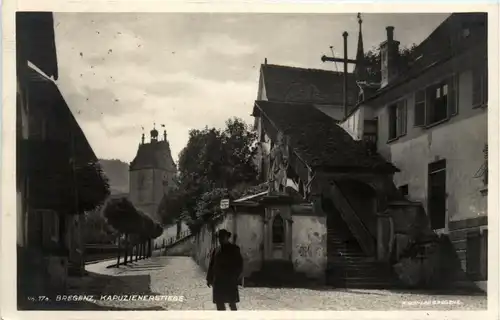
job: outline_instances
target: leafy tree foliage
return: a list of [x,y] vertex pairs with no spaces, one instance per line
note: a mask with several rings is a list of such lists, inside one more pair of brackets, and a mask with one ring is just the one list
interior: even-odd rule
[[[369,78],[369,82],[379,83],[381,80],[381,61],[380,50],[377,48],[373,48],[365,53],[365,58]],[[413,45],[408,48],[401,48],[399,58],[398,64],[402,71],[408,69],[415,57],[413,56],[416,46],[414,43]]]
[[202,130],[190,130],[188,144],[181,152],[178,165],[179,169],[178,184],[163,200],[159,208],[159,212],[164,224],[172,223],[177,219],[181,219],[191,226],[201,221],[220,204],[221,197],[229,195],[231,190],[236,190],[242,185],[254,185],[258,182],[257,177],[257,170],[253,161],[257,151],[256,146],[256,133],[239,118],[227,119],[225,128],[221,130],[206,127]]
[[117,231],[115,230],[107,223],[102,211],[102,206],[94,210],[85,213],[85,223],[86,227],[83,229],[85,242],[94,244],[101,243],[113,243],[117,235]]
[[123,197],[124,198],[109,199],[103,210],[103,214],[109,224],[121,234],[130,234],[137,235],[145,239],[150,239],[155,238],[161,235],[160,228],[154,221],[142,212],[137,210],[131,202],[127,198]]
[[97,161],[87,163],[86,165],[76,167],[75,174],[77,183],[78,201],[79,212],[81,213],[94,210],[102,205],[110,194],[109,180],[105,175],[101,166]]

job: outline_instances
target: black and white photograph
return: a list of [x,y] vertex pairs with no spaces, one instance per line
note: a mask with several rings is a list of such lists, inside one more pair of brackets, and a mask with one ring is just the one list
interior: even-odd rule
[[394,12],[388,11],[348,12],[119,12],[15,11],[15,133],[12,125],[15,165],[11,170],[16,199],[2,199],[13,202],[12,243],[16,242],[15,274],[17,310],[120,311],[488,311],[488,287],[496,291],[498,283],[488,283],[488,244],[499,239],[488,235],[488,138],[489,88],[492,101],[498,101],[497,88],[489,87],[488,49],[492,23],[488,12],[430,12]]

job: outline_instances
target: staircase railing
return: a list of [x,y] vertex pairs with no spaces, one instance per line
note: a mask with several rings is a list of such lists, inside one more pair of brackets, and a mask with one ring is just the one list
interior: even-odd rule
[[350,230],[359,243],[364,252],[369,256],[375,256],[375,243],[374,239],[369,231],[361,220],[357,215],[355,211],[341,191],[337,184],[331,181],[330,186],[331,195],[333,196],[333,201],[335,205],[338,209],[342,218],[347,224]]
[[175,243],[180,241],[191,235],[191,231],[189,229],[179,233],[178,235],[174,236],[168,238],[163,240],[162,244],[159,246],[155,246],[156,248],[154,249],[164,249],[168,247],[169,247]]

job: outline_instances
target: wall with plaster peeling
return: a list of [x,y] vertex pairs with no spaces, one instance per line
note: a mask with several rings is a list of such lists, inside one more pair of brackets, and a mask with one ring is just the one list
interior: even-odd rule
[[[236,238],[232,237],[231,241],[240,247],[241,252],[244,262],[243,275],[248,276],[253,272],[260,269],[262,262],[263,226],[262,216],[254,214],[247,214],[241,212],[235,215],[230,213],[225,216],[220,223],[215,226],[215,231],[219,230],[223,228],[231,232]],[[213,237],[212,232],[208,226],[203,226],[199,233],[194,238],[194,247],[192,257],[205,271],[208,267],[210,254],[216,243],[213,242]]]
[[294,215],[292,227],[292,260],[296,271],[301,272],[312,278],[320,278],[324,277],[327,260],[327,254],[326,250],[327,244],[327,240],[326,217],[306,216]]
[[447,221],[458,221],[487,215],[487,199],[480,192],[484,186],[481,178],[474,178],[484,163],[483,149],[488,139],[488,126],[487,109],[473,108],[472,99],[472,71],[465,71],[460,73],[459,80],[458,114],[443,123],[426,128],[414,127],[414,111],[415,105],[413,93],[407,97],[408,131],[406,135],[391,143],[387,143],[388,137],[388,113],[387,108],[380,109],[378,116],[379,122],[378,151],[402,171],[395,174],[394,179],[396,186],[408,185],[409,195],[410,200],[421,202],[427,209],[427,202],[428,164],[440,159],[446,159]]
[[[210,255],[215,245],[212,232],[210,226],[204,225],[199,232],[199,233],[194,236],[194,247],[192,253],[192,257],[195,261],[202,269],[207,270],[209,263]],[[223,221],[215,226],[215,230],[220,229],[220,225],[221,225],[225,222]]]
[[427,134],[415,139],[402,143],[397,143],[391,146],[392,159],[395,165],[402,169],[401,173],[396,174],[394,180],[397,185],[409,184],[409,193],[412,200],[421,201],[425,206],[427,202],[427,164],[438,159],[446,159],[447,214],[449,221],[455,221],[478,217],[487,214],[486,206],[487,201],[480,191],[484,186],[482,180],[474,177],[485,161],[482,151],[487,140],[487,115],[484,113],[477,116],[455,124],[437,128]]
[[235,223],[236,232],[230,231],[237,234],[236,243],[240,248],[244,263],[243,275],[247,277],[253,272],[259,270],[262,264],[263,250],[263,225],[262,216],[254,214],[246,214],[243,212],[236,215]]

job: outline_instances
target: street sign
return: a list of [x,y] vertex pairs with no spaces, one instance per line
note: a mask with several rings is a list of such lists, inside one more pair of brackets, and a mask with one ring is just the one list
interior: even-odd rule
[[220,204],[220,208],[223,210],[228,209],[229,207],[229,203],[230,203],[229,199],[222,199]]

